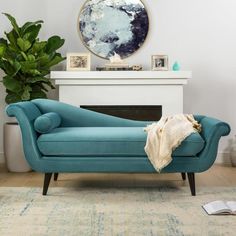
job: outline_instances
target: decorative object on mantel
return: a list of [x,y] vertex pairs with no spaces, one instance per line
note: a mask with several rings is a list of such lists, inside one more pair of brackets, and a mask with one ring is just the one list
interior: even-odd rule
[[115,54],[109,58],[110,62],[111,63],[106,63],[104,67],[96,67],[96,70],[99,71],[138,71],[142,70],[142,66],[140,65],[129,66],[129,64],[124,61],[117,53],[113,53]]
[[178,62],[176,60],[172,67],[172,70],[175,71],[180,71],[180,66]]
[[91,67],[91,54],[89,53],[67,53],[67,71],[89,71]]
[[107,63],[106,62],[105,67],[110,68],[128,68],[129,66],[129,64],[125,62],[125,61],[121,59],[120,55],[119,55],[115,52],[114,51],[114,55],[110,57],[109,56],[110,63]]
[[133,71],[142,71],[143,69],[142,65],[133,65]]
[[168,70],[168,56],[166,55],[153,55],[152,58],[152,70],[163,71]]
[[96,70],[99,71],[142,71],[142,65],[133,65],[135,66],[121,67],[101,67],[103,66],[99,67],[96,67]]
[[118,0],[114,1],[108,0],[87,0],[81,10],[78,20],[78,31],[85,46],[94,54],[105,59],[109,59],[115,52],[123,58],[128,57],[138,50],[143,44],[147,36],[149,27],[149,21],[147,12],[144,5],[141,0]]
[[[12,28],[9,32],[5,32],[6,38],[0,38],[0,68],[5,72],[5,76],[3,78],[3,85],[5,86],[7,95],[5,100],[8,104],[22,101],[26,101],[38,98],[46,98],[48,89],[53,89],[54,87],[47,75],[49,74],[51,67],[66,59],[57,51],[64,43],[64,39],[62,39],[58,36],[52,36],[46,41],[40,41],[38,37],[43,21],[40,20],[35,22],[26,22],[23,26],[19,26],[14,17],[5,13],[5,15],[11,23]],[[23,151],[20,128],[17,122],[11,122],[4,123],[4,154],[8,170],[14,172],[26,172],[32,170],[25,159]]]

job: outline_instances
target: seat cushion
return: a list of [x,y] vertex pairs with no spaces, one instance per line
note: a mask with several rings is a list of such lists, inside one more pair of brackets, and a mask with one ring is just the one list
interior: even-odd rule
[[[46,156],[54,156],[99,157],[147,157],[144,148],[146,142],[147,134],[143,131],[143,127],[73,127],[70,128],[57,128],[49,133],[40,135],[37,141],[40,152]],[[187,137],[178,148],[174,151],[172,156],[194,156],[202,150],[204,146],[204,141],[198,133],[194,133]]]

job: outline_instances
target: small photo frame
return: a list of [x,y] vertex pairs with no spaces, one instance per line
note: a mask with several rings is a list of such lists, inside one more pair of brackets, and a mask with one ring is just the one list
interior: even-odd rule
[[153,55],[152,58],[152,70],[160,71],[164,71],[168,70],[168,56],[166,55]]
[[67,53],[67,71],[89,71],[91,67],[91,54],[89,53]]

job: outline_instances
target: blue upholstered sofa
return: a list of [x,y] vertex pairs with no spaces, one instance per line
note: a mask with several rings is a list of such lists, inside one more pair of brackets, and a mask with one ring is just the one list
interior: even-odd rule
[[[43,99],[37,99],[29,102],[22,102],[9,105],[6,110],[7,114],[12,117],[15,116],[19,123],[22,133],[25,156],[32,169],[45,174],[43,190],[43,195],[46,195],[52,174],[54,174],[54,180],[57,180],[58,173],[63,173],[68,172],[72,173],[93,172],[100,173],[104,172],[109,173],[154,173],[156,172],[145,153],[144,148],[146,140],[146,134],[142,129],[151,122],[136,121],[115,117],[79,108],[66,104],[51,100]],[[216,119],[197,115],[194,117],[202,124],[202,132],[193,134],[186,138],[178,148],[172,153],[173,161],[161,171],[164,173],[170,173],[177,172],[181,173],[184,180],[187,172],[192,195],[195,195],[195,188],[194,173],[203,172],[210,168],[214,162],[217,155],[218,144],[221,136],[229,134],[230,130],[229,125]]]

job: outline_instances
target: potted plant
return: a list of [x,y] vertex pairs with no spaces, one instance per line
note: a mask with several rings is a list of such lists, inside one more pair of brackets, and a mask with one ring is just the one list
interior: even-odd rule
[[[5,100],[7,104],[23,101],[27,101],[38,98],[47,98],[47,93],[49,89],[55,89],[48,76],[51,67],[59,63],[65,59],[57,51],[64,43],[64,39],[62,39],[58,36],[53,36],[45,41],[40,41],[38,37],[43,21],[27,22],[21,27],[17,24],[15,18],[5,12],[4,14],[13,26],[10,32],[5,32],[6,38],[0,38],[0,68],[4,71],[5,75],[2,81],[7,93]],[[8,169],[11,171],[15,171],[20,172],[29,170],[29,167],[24,158],[22,147],[20,130],[17,123],[6,123],[4,129],[4,151]]]

